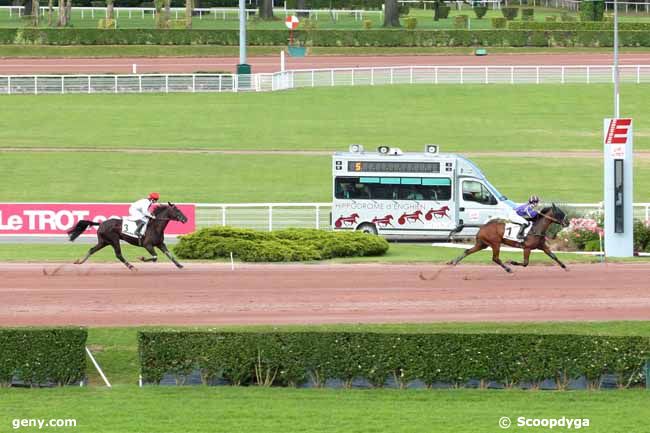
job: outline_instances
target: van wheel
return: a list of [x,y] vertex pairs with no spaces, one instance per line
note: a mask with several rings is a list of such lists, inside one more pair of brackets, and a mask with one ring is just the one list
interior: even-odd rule
[[371,223],[365,223],[360,225],[359,225],[356,230],[358,231],[362,231],[362,232],[374,235],[378,235],[378,231],[375,225]]

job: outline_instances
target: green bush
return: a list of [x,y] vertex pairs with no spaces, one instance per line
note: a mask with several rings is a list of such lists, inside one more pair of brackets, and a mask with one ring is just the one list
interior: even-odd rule
[[100,19],[98,22],[98,29],[116,29],[117,27],[117,21],[113,19]]
[[406,4],[400,3],[398,7],[398,12],[399,16],[407,16],[410,12],[410,7]]
[[456,15],[454,18],[454,28],[459,29],[466,29],[468,28],[469,18],[467,15]]
[[405,27],[409,30],[414,30],[417,26],[417,18],[415,17],[404,17]]
[[474,6],[473,9],[475,13],[477,19],[481,19],[487,14],[488,8],[487,6]]
[[580,17],[581,21],[585,22],[594,21],[603,21],[604,7],[604,0],[582,0],[580,3]]
[[638,252],[650,252],[650,226],[646,222],[639,220],[635,220],[633,228],[634,238],[634,250]]
[[491,19],[492,27],[495,29],[505,29],[508,23],[507,22],[506,18],[498,17],[496,17]]
[[534,9],[532,8],[522,8],[522,20],[525,21],[533,21],[534,19]]
[[562,12],[560,17],[562,22],[576,22],[577,20],[577,18],[573,15],[567,12]]
[[569,380],[584,376],[592,387],[597,387],[603,374],[616,374],[621,387],[644,382],[643,366],[650,355],[650,340],[646,337],[625,337],[570,335],[423,333],[419,334],[332,332],[272,332],[268,333],[203,331],[141,331],[138,336],[141,372],[146,383],[159,383],[165,374],[173,374],[179,384],[194,370],[199,370],[205,384],[220,376],[234,385],[252,384],[294,386],[304,383],[310,378],[316,386],[322,386],[327,379],[340,379],[348,388],[355,378],[367,378],[375,387],[382,387],[390,377],[402,388],[414,379],[421,379],[428,387],[438,382],[461,386],[473,379],[486,383],[496,381],[508,387],[525,384],[535,386],[547,379],[554,379],[559,389],[566,389]]
[[511,21],[515,19],[517,17],[519,9],[514,7],[505,7],[501,9],[503,16],[506,20]]
[[438,5],[437,14],[437,18],[435,12],[434,13],[434,20],[443,19],[447,19],[452,8],[443,4]]
[[270,262],[324,260],[337,257],[374,256],[383,255],[390,246],[383,238],[359,232],[334,232],[312,229],[288,229],[270,232],[224,227],[205,228],[189,235],[183,236],[173,249],[180,258],[210,260],[230,257],[231,252],[235,258],[248,262]]
[[367,20],[367,19],[363,21],[363,28],[367,30],[372,28],[373,24],[373,21],[371,20]]
[[557,16],[555,15],[549,15],[545,17],[545,22],[556,22],[557,20]]
[[86,361],[85,348],[87,336],[87,329],[58,328],[48,329],[19,329],[5,328],[0,330],[0,387],[10,386],[14,376],[32,386],[46,385],[50,382],[61,386],[71,384],[81,380],[85,377]]

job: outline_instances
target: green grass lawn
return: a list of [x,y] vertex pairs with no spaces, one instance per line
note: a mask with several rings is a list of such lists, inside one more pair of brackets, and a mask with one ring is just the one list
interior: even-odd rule
[[[640,390],[605,392],[537,392],[515,391],[441,390],[317,390],[265,388],[153,388],[139,389],[134,386],[119,386],[111,390],[100,388],[81,389],[77,388],[38,390],[0,390],[0,423],[5,431],[11,431],[11,421],[18,418],[63,419],[77,419],[77,428],[56,428],[63,432],[86,431],[97,433],[164,432],[331,432],[351,433],[392,432],[493,433],[500,430],[497,422],[501,416],[535,418],[590,418],[590,425],[587,431],[599,433],[647,431],[646,413],[650,398],[650,393]],[[36,432],[38,428],[24,428],[19,431]],[[513,426],[512,431],[527,431]]]
[[[331,157],[315,155],[174,154],[170,153],[139,154],[88,152],[0,152],[0,164],[3,174],[14,182],[0,182],[0,195],[3,201],[54,201],[127,202],[152,190],[161,191],[165,200],[178,202],[220,203],[281,202],[331,202]],[[498,157],[476,157],[472,158],[501,192],[515,201],[523,201],[532,193],[538,194],[545,200],[560,203],[594,203],[602,200],[602,162],[594,158],[554,158],[552,152],[548,158]],[[650,160],[639,158],[636,162],[634,199],[638,202],[649,202]]]
[[[384,143],[399,146],[406,150],[421,150],[424,143],[440,143],[443,151],[453,151],[600,150],[602,146],[602,119],[611,113],[611,86],[607,85],[409,85],[397,86],[321,88],[258,94],[57,95],[25,95],[3,96],[3,123],[11,127],[0,128],[0,147],[47,147],[237,149],[345,150],[350,143],[361,143],[370,148]],[[624,85],[621,92],[622,114],[635,118],[635,150],[650,150],[650,120],[645,114],[650,93],[649,85]]]
[[[10,244],[0,243],[0,262],[41,262],[46,261],[71,263],[76,259],[83,256],[92,245],[88,244],[70,243],[63,239],[59,243],[49,244]],[[324,263],[423,263],[437,264],[445,263],[461,254],[462,249],[439,247],[433,247],[427,243],[414,244],[396,243],[391,243],[390,249],[384,256],[372,257],[344,258],[325,261]],[[568,263],[597,263],[601,260],[596,256],[572,254],[562,254],[560,259]],[[107,247],[91,257],[89,263],[117,263],[112,248]],[[462,263],[484,264],[491,265],[491,253],[489,249],[467,257]],[[137,266],[148,266],[145,264],[137,264],[134,258],[147,254],[143,249],[124,244],[122,248],[124,256],[134,261]],[[531,264],[542,264],[550,265],[554,263],[542,253],[533,253],[531,260]],[[501,257],[505,260],[521,260],[521,252],[502,252]],[[635,262],[647,261],[647,258],[634,258],[628,260]],[[160,255],[160,261],[168,262],[167,258]]]

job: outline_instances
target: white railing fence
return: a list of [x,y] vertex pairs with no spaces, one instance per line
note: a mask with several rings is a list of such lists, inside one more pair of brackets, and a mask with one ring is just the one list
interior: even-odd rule
[[[212,226],[230,226],[272,231],[289,227],[327,229],[331,229],[330,215],[332,203],[249,203],[245,204],[197,204],[196,213],[197,228]],[[587,217],[602,214],[603,210],[603,203],[571,203],[560,205],[563,210],[575,214]],[[635,219],[650,221],[650,203],[635,203],[633,206]]]
[[[383,10],[315,9],[298,9],[274,8],[274,15],[287,17],[286,16],[298,14],[306,15],[311,19],[318,20],[324,16],[332,20],[337,21],[346,16],[352,17],[356,21],[361,21],[370,16],[377,16],[383,21]],[[117,20],[132,19],[155,19],[157,13],[155,8],[141,7],[113,7],[113,19]],[[201,20],[206,19],[239,20],[239,8],[193,8],[194,13],[197,19]],[[72,7],[73,17],[96,19],[102,19],[107,17],[107,7],[76,7]],[[21,17],[24,13],[24,6],[0,6],[0,11],[7,11],[10,18],[14,16]],[[173,19],[185,18],[185,7],[173,7],[169,9]],[[245,10],[247,20],[257,13],[258,9],[249,8]],[[40,14],[45,17],[50,10],[47,6],[40,6]],[[58,8],[51,9],[54,16],[58,16]]]
[[[167,74],[91,75],[0,75],[0,94],[87,93],[149,93],[204,92],[273,91],[310,87],[410,84],[585,84],[613,82],[613,66],[573,65],[568,66],[417,66],[319,69],[315,70],[293,70],[282,72],[245,75],[223,74]],[[620,65],[620,81],[624,83],[650,83],[650,65]]]

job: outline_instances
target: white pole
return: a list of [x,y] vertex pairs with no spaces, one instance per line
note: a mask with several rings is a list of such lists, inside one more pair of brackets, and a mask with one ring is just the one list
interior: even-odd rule
[[614,0],[614,117],[619,119],[620,115],[620,108],[619,101],[620,103],[619,90],[619,66],[618,43],[618,19],[617,2],[618,1]]
[[106,377],[104,373],[97,362],[88,348],[86,346],[85,350],[103,380],[107,387],[112,388],[111,384],[110,383]]
[[137,66],[134,62],[134,64],[132,64],[132,74],[137,74]]
[[281,50],[280,61],[280,68],[281,72],[284,72],[285,70],[285,54],[284,50]]
[[234,263],[233,252],[230,252],[231,269],[231,271],[234,271]]
[[240,47],[239,51],[240,55],[239,60],[239,64],[247,64],[246,41],[246,23],[247,13],[245,7],[245,0],[239,0],[239,24],[240,36],[239,41]]

